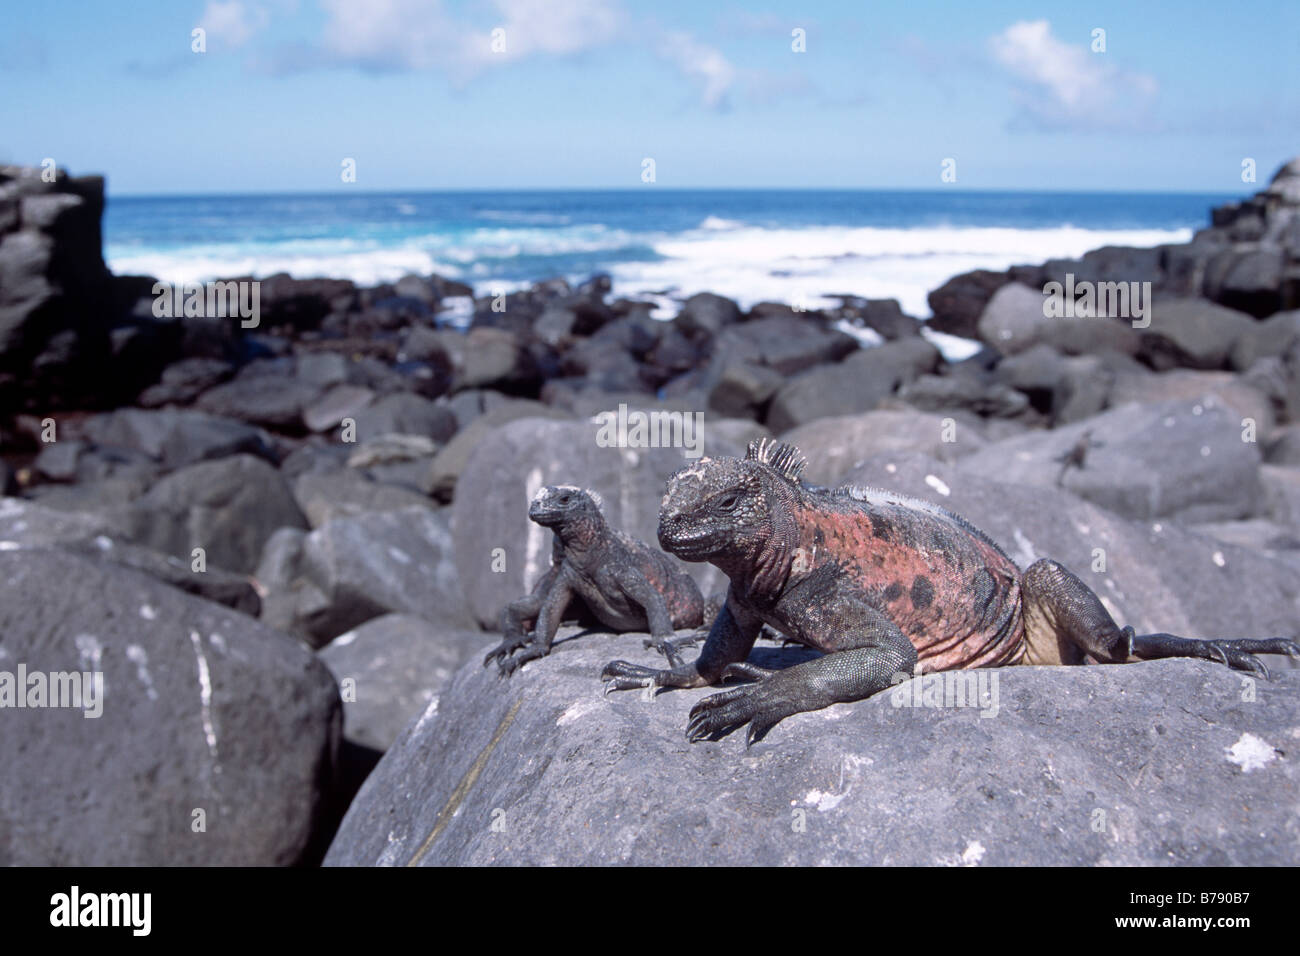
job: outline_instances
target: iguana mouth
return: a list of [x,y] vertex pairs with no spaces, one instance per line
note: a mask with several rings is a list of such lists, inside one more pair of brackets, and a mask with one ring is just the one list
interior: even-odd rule
[[549,507],[542,502],[534,501],[529,506],[528,516],[530,520],[544,527],[551,527],[562,522],[565,513],[561,510]]
[[682,535],[667,530],[661,523],[658,535],[661,546],[666,550],[684,560],[702,560],[708,556],[716,553],[718,547],[717,534],[710,532]]

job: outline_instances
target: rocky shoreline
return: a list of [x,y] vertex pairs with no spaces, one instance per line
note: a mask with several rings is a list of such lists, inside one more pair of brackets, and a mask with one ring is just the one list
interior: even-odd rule
[[[736,740],[688,746],[679,731],[695,692],[602,702],[598,664],[637,652],[629,637],[581,636],[504,684],[479,666],[504,603],[527,591],[550,558],[550,538],[526,519],[526,501],[541,484],[577,483],[600,492],[611,524],[651,542],[665,478],[684,463],[682,446],[601,440],[602,412],[699,418],[705,455],[740,454],[749,439],[774,435],[801,447],[814,483],[869,483],[940,502],[988,532],[1021,566],[1050,555],[1084,575],[1122,623],[1197,636],[1295,635],[1300,629],[1300,159],[1252,199],[1216,210],[1190,243],[1146,249],[1103,248],[1076,259],[956,276],[929,295],[934,317],[923,323],[891,301],[839,296],[837,308],[816,311],[695,294],[668,321],[652,317],[653,303],[611,297],[609,279],[551,280],[499,297],[432,275],[364,289],[341,279],[259,279],[255,325],[227,316],[158,315],[154,278],[111,275],[101,257],[102,179],[0,167],[0,565],[0,670],[103,672],[104,716],[31,708],[0,711],[7,782],[0,785],[0,864],[541,862],[1298,863],[1294,745],[1300,698],[1293,661],[1268,658],[1277,680],[1243,691],[1241,676],[1201,661],[1158,662],[1077,673],[1051,667],[1007,672],[1001,720],[947,709],[916,716],[878,699],[790,720],[747,755]],[[1043,306],[1052,282],[1077,294],[1132,292],[1125,315],[1054,317]],[[973,357],[949,361],[932,331],[972,340]],[[791,806],[822,822],[820,843],[790,829]],[[707,595],[724,585],[711,565],[687,566]],[[884,807],[905,823],[889,836],[865,826]],[[467,796],[460,788],[492,740],[482,784]]]

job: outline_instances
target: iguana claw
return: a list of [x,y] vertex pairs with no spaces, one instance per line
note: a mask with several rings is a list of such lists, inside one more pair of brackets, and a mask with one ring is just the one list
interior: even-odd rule
[[692,743],[707,739],[716,739],[745,724],[749,724],[746,736],[746,749],[766,734],[769,729],[790,713],[789,708],[781,706],[768,689],[759,684],[736,688],[703,698],[690,711],[686,735]]
[[515,637],[507,638],[503,640],[484,656],[483,667],[489,667],[493,662],[497,664],[499,668],[503,666],[505,660],[516,651],[528,645],[532,639],[532,635],[522,635]]
[[616,659],[605,666],[600,675],[604,682],[603,695],[607,696],[612,691],[652,687],[657,685],[659,676],[663,671]]
[[1231,668],[1257,674],[1266,680],[1271,678],[1269,670],[1256,654],[1283,654],[1300,659],[1300,644],[1293,640],[1284,638],[1196,640],[1163,633],[1158,634],[1138,635],[1133,636],[1133,650],[1140,656],[1146,658],[1177,656],[1192,657],[1215,661]]

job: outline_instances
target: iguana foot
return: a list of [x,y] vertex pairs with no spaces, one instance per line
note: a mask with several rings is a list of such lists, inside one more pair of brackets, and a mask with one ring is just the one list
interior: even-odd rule
[[647,667],[620,660],[616,660],[607,664],[603,669],[600,676],[604,684],[603,692],[606,696],[612,691],[660,686],[660,679],[671,672],[667,670]]
[[549,645],[534,634],[516,638],[505,639],[485,657],[484,666],[488,666],[495,661],[498,667],[499,677],[509,677],[527,662],[546,656],[550,651]]
[[1300,644],[1293,640],[1282,638],[1252,639],[1197,640],[1164,633],[1132,636],[1132,651],[1134,655],[1146,659],[1185,657],[1213,660],[1235,669],[1256,673],[1266,679],[1270,677],[1267,667],[1253,655],[1263,653],[1283,654],[1300,659]]
[[[692,743],[707,739],[716,740],[745,724],[750,725],[746,734],[746,748],[761,739],[776,723],[800,709],[791,707],[790,702],[765,680],[756,684],[735,688],[703,698],[690,711],[686,736]],[[738,665],[728,666],[728,671],[733,671]]]
[[699,687],[709,682],[700,675],[695,662],[684,664],[668,669],[658,669],[635,664],[616,659],[602,669],[601,678],[605,683],[604,692],[607,696],[609,691],[651,687],[682,688]]
[[643,646],[648,649],[652,648],[665,656],[671,668],[681,667],[683,663],[680,653],[681,648],[693,646],[701,640],[701,634],[693,634],[684,637],[646,638],[643,642]]
[[528,645],[532,639],[532,635],[526,634],[517,636],[505,638],[485,655],[483,666],[487,667],[494,663],[500,667],[503,661],[517,650]]

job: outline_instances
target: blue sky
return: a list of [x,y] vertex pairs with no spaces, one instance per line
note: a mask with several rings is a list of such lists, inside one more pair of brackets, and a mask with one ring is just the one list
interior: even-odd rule
[[[1261,183],[1300,147],[1300,5],[1293,0],[1247,4],[1019,3],[754,3],[605,0],[169,0],[5,5],[0,17],[0,162],[38,163],[47,156],[78,173],[104,172],[113,194],[481,188],[639,188],[643,157],[655,158],[657,183],[665,187],[939,187],[942,160],[955,158],[958,185],[964,188],[1242,191],[1241,162],[1253,157]],[[357,160],[357,184],[344,187],[338,174],[343,157]],[[206,53],[191,52],[193,28],[206,29]],[[806,52],[790,49],[795,28],[806,31]],[[1096,28],[1105,29],[1105,53],[1091,50]],[[505,51],[491,50],[495,28],[504,29]]]

